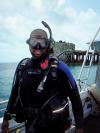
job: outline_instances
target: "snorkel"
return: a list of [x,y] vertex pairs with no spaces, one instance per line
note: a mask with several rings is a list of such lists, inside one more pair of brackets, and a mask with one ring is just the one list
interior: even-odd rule
[[44,27],[48,29],[50,37],[49,38],[50,46],[51,44],[53,39],[52,38],[52,32],[50,27],[46,22],[42,21],[42,23],[44,26]]

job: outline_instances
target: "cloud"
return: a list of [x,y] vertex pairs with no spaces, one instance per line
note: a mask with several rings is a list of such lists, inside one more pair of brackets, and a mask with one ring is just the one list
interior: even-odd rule
[[68,17],[72,17],[76,16],[76,12],[74,8],[68,4],[68,0],[64,1],[66,0],[59,0],[55,2],[55,8],[53,9],[54,11],[55,12],[59,15],[65,16],[65,18]]
[[[30,55],[27,51],[27,47],[25,46],[25,42],[27,38],[28,38],[31,31],[36,28],[42,28],[48,31],[41,23],[42,20],[46,21],[51,27],[53,34],[53,38],[57,41],[62,40],[67,42],[71,42],[76,44],[76,49],[86,49],[87,47],[85,43],[91,40],[99,27],[100,21],[100,15],[98,14],[97,13],[95,9],[91,8],[86,8],[88,9],[78,11],[78,10],[70,5],[68,0],[53,0],[49,1],[45,0],[29,0],[31,1],[25,0],[16,0],[11,2],[10,0],[0,1],[1,8],[0,6],[0,34],[1,32],[0,39],[0,57],[2,53],[2,56],[5,57],[5,61],[7,57],[11,57],[9,60],[12,58],[11,55],[9,55],[10,51],[14,59],[14,53],[17,61],[17,58],[20,59],[27,53],[26,56]],[[19,52],[17,55],[17,51]]]
[[[56,14],[57,12],[59,15],[66,16],[64,17],[64,21],[62,20],[60,21],[63,21],[63,24],[59,25],[55,27],[55,38],[56,36],[57,40],[62,39],[60,40],[65,40],[69,42],[72,42],[76,44],[76,48],[78,49],[82,48],[80,49],[86,49],[88,47],[86,43],[92,39],[98,28],[100,21],[100,16],[96,13],[94,9],[90,8],[84,11],[78,12],[74,8],[70,7],[69,8],[68,6],[66,10],[66,7],[62,9],[63,12],[59,12],[59,10],[56,10]],[[56,35],[58,29],[58,31],[60,31],[58,35],[57,33],[57,36]]]
[[34,10],[38,13],[43,13],[45,10],[44,3],[43,5],[43,0],[32,0],[31,3],[32,6]]
[[9,30],[11,34],[12,35],[18,38],[15,39],[20,38],[18,39],[23,38],[24,38],[25,35],[27,31],[27,26],[26,28],[27,24],[27,19],[25,17],[18,14],[19,15],[13,16],[8,16],[5,20],[5,25],[8,31]]
[[65,0],[58,0],[58,5],[57,3],[58,7],[64,6],[63,5],[65,4]]

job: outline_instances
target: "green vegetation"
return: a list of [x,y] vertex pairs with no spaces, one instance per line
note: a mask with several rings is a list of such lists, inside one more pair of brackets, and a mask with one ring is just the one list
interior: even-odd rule
[[64,51],[71,51],[71,52],[75,51],[75,44],[66,42],[64,41],[65,42],[61,41],[60,41],[58,42],[54,42],[53,48],[54,50],[54,54],[57,55]]

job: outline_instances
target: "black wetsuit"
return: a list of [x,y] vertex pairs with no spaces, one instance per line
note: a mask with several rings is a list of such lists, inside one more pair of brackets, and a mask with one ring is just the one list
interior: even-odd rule
[[[26,126],[26,128],[27,132],[29,128],[36,116],[30,112],[34,112],[34,108],[39,109],[40,109],[47,100],[58,91],[60,92],[58,96],[59,97],[57,102],[62,100],[67,100],[68,96],[71,102],[75,120],[76,126],[78,128],[82,128],[83,126],[83,112],[82,105],[79,94],[77,86],[75,81],[67,66],[62,62],[60,61],[58,61],[58,65],[56,73],[57,74],[57,78],[56,80],[52,78],[52,70],[50,69],[48,74],[46,82],[45,82],[43,90],[40,92],[37,91],[39,84],[43,78],[46,70],[42,70],[40,66],[40,62],[35,61],[32,59],[31,58],[27,64],[27,65],[23,71],[22,78],[20,93],[20,96],[24,107],[26,119],[27,119]],[[48,133],[64,133],[64,123],[61,117],[59,117],[53,121],[49,118],[50,117],[49,112],[49,106],[46,106],[46,109],[44,110],[45,114],[49,115],[46,119],[46,123],[44,122],[40,123],[40,125],[44,125],[37,128],[39,130],[35,133],[41,133],[39,132]],[[15,78],[10,97],[6,111],[7,112],[13,112],[13,106],[15,102],[15,100],[18,94],[19,80],[19,75],[20,74],[16,73]],[[51,103],[55,105],[56,103],[55,99],[54,102],[52,99]],[[7,119],[6,112],[4,116],[6,120]],[[35,113],[39,112],[38,111],[35,110]],[[68,117],[67,115],[63,117]],[[32,109],[33,107],[33,111]]]

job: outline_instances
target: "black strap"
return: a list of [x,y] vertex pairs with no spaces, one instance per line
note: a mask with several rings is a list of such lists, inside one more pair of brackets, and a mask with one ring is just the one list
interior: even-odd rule
[[37,91],[40,92],[42,91],[47,78],[48,74],[50,70],[50,65],[47,70],[45,72],[42,80],[38,86]]

